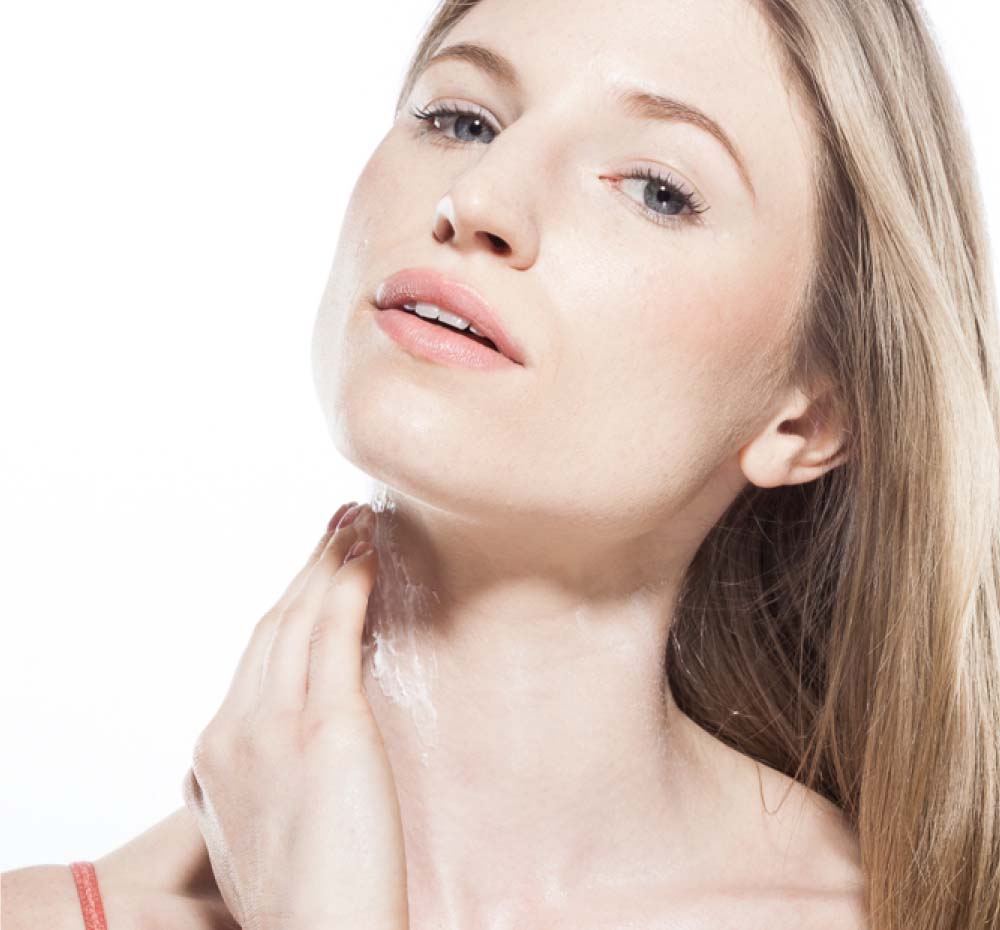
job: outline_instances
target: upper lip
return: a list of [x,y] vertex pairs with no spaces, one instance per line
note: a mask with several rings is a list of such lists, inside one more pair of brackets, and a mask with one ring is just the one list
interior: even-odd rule
[[524,353],[520,345],[504,328],[496,311],[469,285],[447,277],[433,268],[416,267],[402,269],[382,281],[376,290],[375,303],[379,309],[401,308],[403,304],[417,301],[435,304],[442,309],[456,314],[467,320],[485,337],[492,340],[502,354],[519,364],[524,365]]

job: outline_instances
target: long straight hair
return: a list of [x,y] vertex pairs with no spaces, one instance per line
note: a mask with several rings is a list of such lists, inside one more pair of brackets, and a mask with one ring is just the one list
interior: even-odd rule
[[[917,0],[753,0],[766,20],[789,89],[802,97],[819,143],[815,175],[816,254],[788,345],[786,380],[804,387],[832,383],[849,428],[847,461],[808,484],[743,490],[704,540],[685,575],[664,659],[670,689],[683,713],[728,745],[798,780],[840,806],[859,836],[871,930],[996,930],[1000,924],[1000,333],[982,200],[962,111],[925,16]],[[397,113],[411,91],[417,70],[478,0],[442,0],[427,24],[398,94]]]

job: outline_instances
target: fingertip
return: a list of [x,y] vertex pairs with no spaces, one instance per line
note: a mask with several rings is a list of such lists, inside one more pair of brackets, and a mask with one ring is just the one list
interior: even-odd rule
[[351,501],[341,505],[329,520],[325,536],[333,533],[337,526],[340,520],[346,513],[348,509],[356,504],[356,501]]

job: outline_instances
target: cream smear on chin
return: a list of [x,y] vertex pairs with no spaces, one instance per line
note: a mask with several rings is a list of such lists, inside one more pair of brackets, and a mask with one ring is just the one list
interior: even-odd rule
[[[437,660],[432,651],[428,662],[420,654],[429,647],[417,648],[417,632],[425,628],[429,602],[439,600],[434,592],[411,579],[402,560],[397,557],[393,536],[393,505],[383,485],[373,495],[370,507],[377,516],[373,541],[380,554],[378,582],[372,592],[368,614],[368,634],[362,638],[362,659],[385,697],[408,713],[413,722],[422,745],[421,760],[425,767],[429,762],[429,750],[438,745],[437,712],[432,700],[432,685],[437,676]],[[387,620],[388,604],[384,594],[387,589],[399,593],[393,597],[395,616]],[[425,644],[430,640],[425,636],[419,639]]]

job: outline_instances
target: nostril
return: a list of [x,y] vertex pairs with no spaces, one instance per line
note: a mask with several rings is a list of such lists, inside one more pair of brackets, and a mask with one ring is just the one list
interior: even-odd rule
[[432,233],[436,241],[443,242],[447,240],[451,235],[452,227],[449,219],[444,215],[439,213],[436,218]]
[[485,232],[480,234],[485,236],[495,250],[502,254],[508,254],[511,250],[509,245],[500,237],[490,233]]

